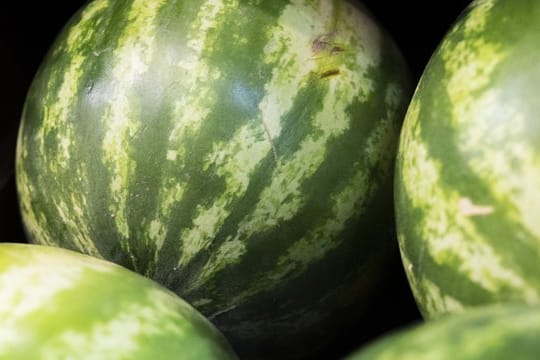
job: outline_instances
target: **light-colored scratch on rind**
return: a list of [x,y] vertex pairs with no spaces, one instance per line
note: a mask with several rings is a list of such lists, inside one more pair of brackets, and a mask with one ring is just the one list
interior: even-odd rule
[[[430,216],[424,219],[415,227],[426,248],[435,262],[441,264],[445,263],[460,264],[457,270],[468,277],[481,287],[491,292],[495,292],[506,287],[511,287],[529,301],[536,299],[540,295],[523,278],[510,267],[505,264],[481,233],[478,233],[469,213],[464,213],[464,206],[463,199],[467,198],[466,194],[461,194],[455,189],[439,187],[441,166],[439,162],[430,157],[425,145],[420,141],[421,126],[414,120],[418,114],[418,103],[414,100],[410,108],[407,121],[416,126],[407,126],[408,131],[404,138],[404,144],[403,151],[407,154],[404,158],[402,166],[403,184],[413,207],[422,209]],[[489,216],[492,209],[484,207],[482,212]]]
[[[263,191],[254,212],[245,217],[239,226],[237,234],[227,239],[216,256],[212,256],[203,269],[199,281],[193,287],[203,284],[206,279],[227,266],[237,262],[246,254],[246,246],[242,243],[256,233],[267,231],[281,222],[291,218],[301,209],[304,203],[300,190],[302,184],[314,174],[326,157],[326,145],[333,139],[340,136],[349,129],[351,120],[346,113],[347,106],[355,99],[366,100],[373,90],[372,81],[367,76],[367,69],[377,64],[379,60],[378,44],[369,42],[363,38],[357,38],[358,31],[355,27],[359,23],[377,38],[376,26],[370,21],[362,22],[357,13],[349,17],[340,36],[354,44],[361,44],[362,50],[368,52],[367,56],[351,52],[349,68],[343,70],[343,77],[335,77],[328,85],[328,90],[323,100],[322,110],[311,118],[317,130],[316,135],[307,136],[300,146],[298,151],[287,161],[279,159],[271,177],[271,184]],[[282,127],[280,120],[283,113],[276,112],[291,107],[298,91],[298,85],[312,80],[312,74],[317,68],[317,63],[311,59],[313,55],[311,45],[306,39],[314,39],[321,34],[327,33],[333,22],[330,7],[323,11],[315,7],[302,8],[295,4],[286,8],[276,28],[266,49],[268,63],[279,61],[273,73],[272,80],[266,88],[268,94],[259,105],[267,132],[274,139],[278,138]],[[287,31],[292,27],[304,26],[303,31]],[[385,127],[389,124],[382,119],[381,126]],[[310,16],[303,21],[298,19]],[[387,115],[394,116],[390,110]],[[390,93],[389,102],[393,99]]]
[[[269,43],[265,49],[265,62],[274,66],[272,76],[265,88],[266,95],[259,104],[260,118],[250,120],[249,124],[264,124],[258,128],[247,125],[241,128],[234,138],[225,143],[217,143],[207,158],[204,167],[215,166],[217,174],[225,180],[226,188],[221,195],[217,197],[211,205],[205,208],[201,207],[197,212],[196,226],[185,230],[181,238],[183,254],[179,265],[185,265],[199,252],[209,246],[220,226],[230,213],[229,204],[244,195],[253,171],[270,151],[277,160],[277,150],[273,145],[273,140],[279,137],[282,129],[281,122],[283,117],[293,105],[299,87],[310,75],[315,66],[309,59],[310,55],[309,44],[306,40],[306,34],[316,34],[324,30],[324,25],[317,22],[319,14],[313,14],[313,18],[306,18],[307,23],[302,23],[302,28],[305,32],[290,31],[291,25],[296,24],[299,16],[305,17],[304,8],[298,5],[289,5],[282,14],[276,26],[269,30]],[[240,251],[231,252],[224,250],[215,258],[224,263],[230,262],[224,258],[224,254],[244,254]],[[213,268],[212,260],[204,273],[210,273],[208,269]],[[228,249],[228,245],[224,245],[224,249]]]
[[492,214],[495,210],[493,206],[485,205],[479,205],[474,203],[471,199],[467,198],[461,198],[458,205],[460,213],[466,216],[480,216]]
[[447,263],[460,264],[456,270],[465,275],[481,287],[492,292],[497,291],[508,286],[519,292],[527,299],[533,299],[538,297],[537,293],[532,287],[528,285],[520,275],[506,265],[487,241],[476,229],[470,216],[463,214],[460,206],[463,196],[458,192],[447,187],[442,188],[438,185],[440,181],[440,164],[429,156],[424,144],[418,141],[420,128],[417,124],[414,131],[415,135],[407,137],[407,145],[404,149],[407,155],[402,166],[403,184],[414,208],[419,208],[426,212],[429,216],[418,223],[415,228],[418,233],[419,240],[436,263],[441,264]]

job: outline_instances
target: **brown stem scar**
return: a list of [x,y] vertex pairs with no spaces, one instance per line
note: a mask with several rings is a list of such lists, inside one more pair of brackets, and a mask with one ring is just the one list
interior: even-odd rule
[[330,69],[320,74],[319,78],[322,79],[329,77],[338,75],[340,74],[340,70],[338,69]]

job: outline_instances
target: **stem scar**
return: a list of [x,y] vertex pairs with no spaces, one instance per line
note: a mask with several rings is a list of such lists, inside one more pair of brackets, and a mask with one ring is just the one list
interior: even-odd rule
[[320,74],[319,79],[323,79],[328,77],[335,76],[340,74],[340,70],[338,69],[330,69]]

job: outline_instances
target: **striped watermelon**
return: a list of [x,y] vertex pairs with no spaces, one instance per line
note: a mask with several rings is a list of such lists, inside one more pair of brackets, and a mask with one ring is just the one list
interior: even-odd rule
[[115,264],[64,249],[36,245],[0,243],[0,351],[0,359],[44,359],[236,359],[229,344],[213,325],[191,306],[171,292],[152,281]]
[[65,247],[110,260],[157,280],[182,296],[217,324],[243,356],[277,356],[315,350],[353,310],[367,303],[393,245],[386,225],[390,216],[392,167],[400,124],[409,97],[408,70],[394,44],[365,12],[344,1],[267,1],[95,0],[75,15],[55,43],[34,80],[26,102],[18,144],[17,184],[25,227],[33,242]]
[[540,32],[540,2],[517,0],[484,0],[474,1],[447,35],[427,66],[408,110],[399,147],[396,176],[396,211],[399,241],[403,260],[415,297],[424,316],[428,318],[482,304],[510,301],[537,302],[540,298],[540,165],[540,129],[538,119],[540,103],[534,94],[540,91],[540,48],[537,43]]
[[346,360],[392,360],[396,359],[405,360],[505,360],[509,359],[534,360],[540,358],[540,309],[536,306],[514,305],[498,305],[474,309],[458,315],[447,316],[439,319],[400,330],[379,339],[347,357]]

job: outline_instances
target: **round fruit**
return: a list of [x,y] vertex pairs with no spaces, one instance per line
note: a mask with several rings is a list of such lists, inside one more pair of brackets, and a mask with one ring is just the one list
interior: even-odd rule
[[540,344],[538,340],[540,333],[540,308],[515,305],[509,305],[489,306],[485,308],[479,308],[457,315],[448,316],[390,334],[359,350],[345,359],[350,360],[389,360],[393,359],[408,360],[481,360],[485,359],[498,360],[517,358],[524,360],[534,360],[540,357]]
[[537,303],[540,298],[540,175],[540,129],[538,119],[540,104],[535,95],[540,89],[540,47],[536,46],[540,30],[540,3],[518,0],[474,1],[447,35],[427,66],[408,110],[399,147],[396,176],[396,210],[398,234],[402,257],[417,303],[425,317],[435,317],[440,314],[482,304],[510,301]]
[[57,40],[37,74],[27,98],[18,145],[17,180],[24,223],[32,241],[65,247],[114,261],[154,279],[181,295],[218,325],[244,357],[293,355],[290,344],[299,351],[314,350],[344,320],[371,298],[372,286],[378,282],[393,244],[386,236],[391,209],[390,191],[383,184],[391,183],[397,138],[409,95],[407,69],[396,47],[367,14],[344,1],[265,1],[95,0],[75,15]]
[[37,245],[0,243],[0,359],[153,359],[236,359],[228,343],[215,327],[191,306],[171,292],[152,281],[115,264],[67,250]]

